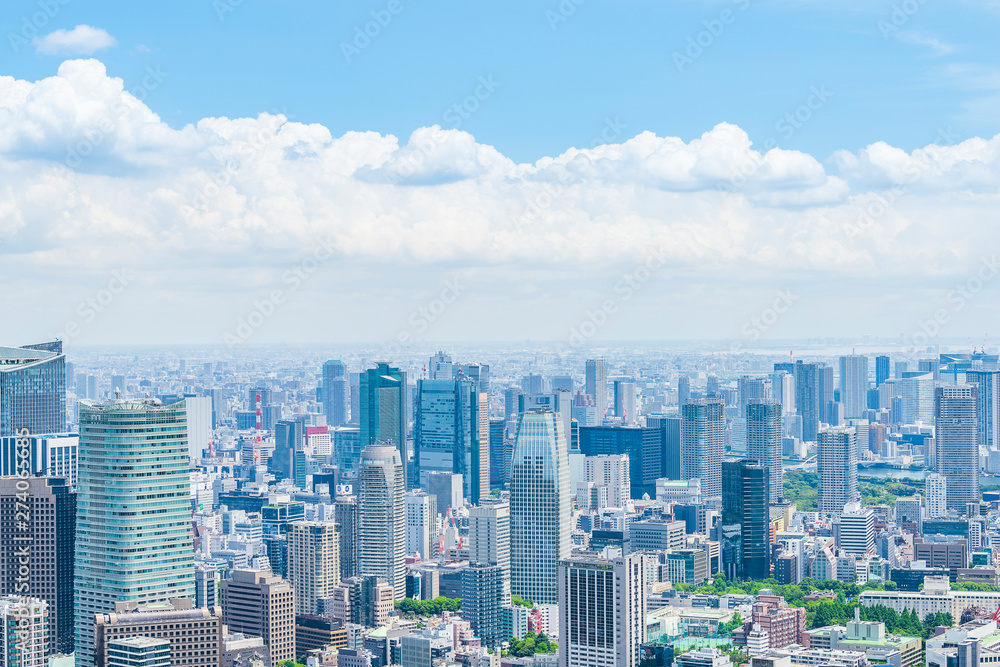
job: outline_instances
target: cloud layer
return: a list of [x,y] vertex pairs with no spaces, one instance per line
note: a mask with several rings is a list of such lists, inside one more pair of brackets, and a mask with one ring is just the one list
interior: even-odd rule
[[117,44],[116,40],[105,30],[82,24],[70,30],[60,29],[40,37],[35,37],[32,41],[38,53],[46,55],[88,55]]
[[0,266],[0,276],[11,282],[13,273],[33,271],[54,282],[127,265],[175,276],[181,291],[211,270],[216,290],[243,289],[269,280],[259,272],[281,270],[316,247],[320,238],[331,247],[338,262],[370,266],[495,267],[515,274],[540,268],[581,273],[643,261],[652,247],[661,249],[673,269],[723,281],[750,282],[759,276],[810,275],[821,281],[886,276],[905,280],[964,275],[996,242],[996,214],[1000,190],[1000,137],[971,139],[952,146],[928,146],[910,153],[880,142],[857,152],[841,151],[825,162],[802,152],[774,149],[761,154],[743,129],[723,122],[690,142],[645,132],[630,137],[610,119],[612,142],[519,165],[463,131],[421,127],[404,140],[372,132],[351,132],[336,138],[323,126],[291,122],[277,114],[252,118],[207,118],[179,129],[172,128],[92,59],[63,62],[56,76],[33,83],[0,76]]

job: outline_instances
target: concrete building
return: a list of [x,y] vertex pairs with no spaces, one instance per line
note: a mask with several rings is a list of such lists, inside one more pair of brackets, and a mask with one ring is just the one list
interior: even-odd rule
[[316,614],[318,607],[318,600],[329,596],[340,581],[340,558],[339,549],[340,541],[336,525],[332,522],[310,521],[298,521],[289,523],[287,537],[288,558],[287,563],[288,579],[295,591],[295,603],[296,615]]
[[266,572],[254,570],[235,570],[232,579],[222,581],[221,592],[223,621],[232,632],[262,637],[274,663],[295,659],[295,635],[294,630],[295,608],[295,593],[291,585],[279,577]]
[[724,404],[722,398],[714,398],[692,399],[682,408],[681,445],[681,479],[692,479],[697,478],[701,480],[701,491],[704,498],[721,498],[722,490],[721,470],[725,445],[725,431]]
[[560,616],[559,645],[560,667],[597,667],[638,666],[640,647],[645,638],[645,571],[642,555],[632,555],[610,561],[593,558],[572,558],[561,560],[559,570],[559,600]]
[[94,640],[96,667],[109,667],[112,643],[133,637],[144,637],[169,641],[170,665],[190,667],[221,667],[221,652],[223,635],[222,612],[219,607],[207,608],[193,608],[191,599],[180,598],[167,602],[145,604],[119,603],[115,612],[96,615]]
[[806,629],[806,609],[801,607],[789,607],[782,596],[770,595],[770,590],[762,590],[752,607],[751,622],[767,633],[770,648],[780,648],[793,644],[801,643]]
[[509,502],[485,502],[469,509],[469,562],[497,565],[501,568],[503,575],[504,603],[510,600],[511,573],[510,510]]

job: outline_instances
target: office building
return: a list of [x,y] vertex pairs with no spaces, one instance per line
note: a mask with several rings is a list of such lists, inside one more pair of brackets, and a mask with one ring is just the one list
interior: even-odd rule
[[405,592],[405,550],[406,546],[405,521],[405,485],[404,468],[399,449],[390,445],[383,446],[367,445],[362,453],[361,465],[359,473],[358,506],[358,570],[361,575],[371,575],[384,578],[393,588],[396,599],[403,599]]
[[633,424],[637,423],[639,418],[637,406],[637,388],[635,382],[630,380],[615,380],[613,384],[613,391],[615,416],[621,419],[624,424]]
[[706,498],[716,498],[721,496],[721,469],[725,444],[725,430],[724,407],[722,398],[714,397],[691,400],[682,408],[681,443],[681,479],[700,479],[702,495]]
[[204,564],[198,564],[195,570],[195,597],[194,606],[199,608],[206,607],[210,608],[219,605],[219,594],[218,589],[221,582],[220,572],[216,567]]
[[230,632],[261,637],[268,648],[273,664],[295,659],[295,593],[293,587],[281,578],[270,573],[256,570],[235,570],[231,579],[224,580],[221,585],[222,618]]
[[511,592],[541,604],[557,604],[558,561],[570,555],[571,498],[566,437],[561,419],[552,411],[533,411],[520,414],[514,450],[510,499],[511,545]]
[[357,575],[357,546],[358,516],[356,499],[352,497],[339,497],[334,505],[334,515],[340,541],[340,548],[341,580]]
[[[64,479],[35,477],[24,478],[0,477],[0,559],[0,563],[11,564],[0,568],[0,595],[20,595],[44,600],[47,604],[48,630],[54,652],[72,653],[74,644],[74,592],[76,497]],[[19,569],[25,563],[29,569],[26,582],[21,578]],[[29,502],[26,517],[21,500],[26,495]]]
[[733,461],[725,461],[722,465],[722,483],[721,551],[722,561],[727,577],[734,579],[766,579],[770,575],[769,504],[769,476],[766,467],[744,459]]
[[[40,476],[66,478],[71,488],[76,488],[78,476],[78,450],[79,436],[75,434],[53,434],[49,435],[27,435],[28,461],[28,474]],[[0,477],[17,475],[20,471],[18,451],[25,439],[14,436],[0,437]]]
[[501,419],[497,419],[489,421],[489,461],[490,489],[503,488],[509,481],[510,468],[509,464],[512,453],[510,442],[506,437],[505,421]]
[[690,380],[689,376],[684,375],[679,376],[677,381],[678,405],[680,407],[687,403],[691,396]]
[[662,457],[664,449],[663,440],[665,436],[665,429],[655,427],[623,427],[599,426],[579,428],[580,452],[588,457],[614,455],[627,455],[629,460],[630,497],[634,499],[642,498],[646,494],[653,498],[656,491],[656,480],[662,476]]
[[274,474],[276,480],[294,479],[295,463],[295,454],[304,450],[306,421],[304,416],[298,416],[291,419],[278,421],[274,426],[275,444],[274,450],[268,461],[268,471]]
[[645,568],[642,555],[634,554],[611,560],[581,557],[562,559],[559,569],[559,667],[639,667],[640,647],[645,638]]
[[835,519],[833,525],[836,548],[848,554],[862,556],[875,553],[875,515],[871,508],[863,508],[857,503],[851,503],[839,517]]
[[993,370],[987,371],[978,371],[970,370],[965,373],[966,383],[977,385],[977,408],[979,445],[989,450],[1000,450],[1000,371]]
[[607,373],[606,360],[602,359],[590,359],[586,361],[585,374],[585,393],[593,397],[599,420],[603,420],[607,414],[608,404]]
[[154,639],[143,636],[139,636],[109,641],[107,645],[107,667],[171,667],[171,642],[166,639]]
[[828,402],[833,399],[833,375],[832,368],[823,364],[813,363],[805,363],[800,360],[795,363],[795,401],[796,409],[802,418],[803,430],[803,440],[810,441],[816,441],[820,423]]
[[856,431],[854,427],[838,427],[825,430],[819,434],[817,446],[818,510],[823,515],[838,516],[843,513],[845,505],[860,500],[858,488],[857,465],[858,455]]
[[436,497],[418,489],[406,493],[405,500],[406,529],[405,536],[405,551],[406,555],[419,554],[422,559],[428,559],[436,555],[436,534],[437,516]]
[[947,501],[947,480],[943,475],[936,473],[931,473],[926,476],[925,481],[925,491],[927,495],[926,518],[934,518],[946,516],[948,506]]
[[[219,607],[207,608],[193,608],[192,599],[179,598],[173,600],[144,605],[125,602],[118,604],[114,612],[98,614],[96,618],[94,645],[95,667],[110,667],[112,659],[112,647],[123,648],[118,642],[132,638],[139,637],[169,641],[170,664],[179,667],[221,667],[221,655],[223,639],[222,611]],[[115,663],[125,658],[116,650]]]
[[773,391],[770,377],[757,378],[745,375],[738,379],[737,386],[739,409],[739,417],[744,420],[747,416],[746,411],[746,406],[752,401],[758,401],[762,400],[767,401],[773,400]]
[[606,487],[608,491],[608,505],[617,508],[624,508],[630,497],[630,469],[629,458],[627,454],[614,454],[610,455],[586,456],[585,461],[585,481],[592,482],[596,485]]
[[890,378],[890,357],[886,355],[880,355],[875,357],[875,381],[876,387],[880,387],[884,383]]
[[469,509],[469,532],[468,541],[470,562],[495,565],[501,568],[505,603],[510,599],[511,569],[510,505],[506,502],[498,501],[488,501]]
[[645,520],[641,521],[634,521],[629,524],[629,552],[650,551],[666,551],[676,549],[683,549],[686,545],[686,525],[684,521]]
[[490,431],[487,396],[475,380],[461,377],[457,379],[418,381],[416,390],[414,428],[414,458],[415,478],[412,485],[426,488],[428,472],[461,473],[464,486],[463,493],[473,504],[489,494],[490,482]]
[[935,419],[936,471],[946,479],[947,497],[947,507],[965,513],[967,503],[977,503],[981,500],[980,487],[978,395],[978,386],[966,384],[937,387],[935,391],[934,413]]
[[481,639],[483,645],[492,649],[511,638],[501,636],[500,609],[506,602],[504,586],[505,574],[500,566],[472,561],[461,573],[462,592],[461,597],[462,603],[461,614],[463,619],[469,622],[475,635]]
[[868,357],[864,355],[852,355],[840,356],[840,373],[839,378],[840,402],[844,406],[845,418],[850,419],[857,419],[862,417],[867,407],[868,373]]
[[780,403],[763,399],[752,399],[746,407],[748,458],[767,469],[769,480],[769,503],[777,503],[782,495],[783,464],[782,459],[782,407]]
[[24,428],[29,434],[45,434],[62,433],[66,431],[66,368],[61,341],[21,347],[0,347],[0,437],[21,435]]
[[349,422],[348,397],[349,391],[346,367],[341,360],[328,360],[323,366],[324,411],[327,419],[327,425],[331,427],[343,426]]
[[79,480],[77,498],[75,580],[75,647],[78,663],[83,667],[92,665],[94,653],[94,615],[113,612],[118,601],[150,604],[180,597],[195,598],[188,448],[186,434],[186,407],[183,401],[167,406],[154,399],[137,400],[116,400],[101,404],[80,404]]
[[346,648],[348,644],[348,631],[344,623],[340,620],[313,614],[296,615],[295,624],[296,648],[296,656],[304,656],[311,651],[331,646],[335,648]]
[[935,386],[934,374],[930,372],[918,372],[905,372],[900,383],[901,403],[901,410],[900,421],[905,424],[914,424],[918,422],[926,425],[931,424],[934,418]]
[[37,598],[18,595],[7,595],[0,598],[0,667],[46,667],[51,644],[49,608],[45,601]]
[[318,610],[318,600],[330,596],[333,588],[340,583],[340,571],[339,536],[334,522],[310,521],[297,521],[289,524],[287,539],[288,556],[287,563],[288,580],[295,590],[295,606],[296,614],[315,614]]
[[360,445],[362,449],[372,446],[393,446],[399,451],[404,478],[404,489],[409,488],[405,480],[408,457],[407,444],[406,392],[407,388],[406,373],[381,361],[375,368],[366,370],[361,374],[359,383],[360,399]]

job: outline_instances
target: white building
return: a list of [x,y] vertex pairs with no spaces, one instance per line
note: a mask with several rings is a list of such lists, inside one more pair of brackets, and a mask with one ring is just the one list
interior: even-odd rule
[[609,455],[589,456],[585,458],[585,481],[607,487],[608,501],[609,506],[623,508],[630,498],[630,477],[629,458],[627,454]]
[[0,665],[7,667],[46,667],[50,641],[49,632],[49,612],[48,603],[40,599],[10,595],[0,598],[0,620],[2,631],[2,646],[0,646]]
[[510,505],[505,502],[485,502],[479,505],[471,507],[469,511],[469,561],[500,566],[504,573],[504,585],[505,601],[510,599],[511,565],[510,520]]
[[937,473],[932,473],[926,476],[925,483],[925,490],[927,494],[926,509],[926,518],[933,518],[945,516],[947,512],[947,482],[945,477]]
[[295,608],[297,614],[317,614],[319,599],[330,596],[340,580],[340,570],[339,535],[336,525],[331,522],[307,521],[296,521],[288,524],[287,541],[287,577],[295,591]]
[[437,520],[436,497],[421,490],[417,489],[406,493],[405,500],[406,530],[405,535],[406,544],[405,549],[407,554],[417,553],[424,559],[430,558],[436,551],[436,526]]

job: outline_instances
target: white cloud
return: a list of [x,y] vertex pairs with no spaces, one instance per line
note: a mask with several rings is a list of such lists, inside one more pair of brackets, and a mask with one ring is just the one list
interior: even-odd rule
[[[38,308],[39,294],[63,293],[121,266],[141,267],[149,304],[185,303],[164,327],[193,316],[210,327],[228,326],[235,300],[271,284],[320,239],[328,239],[337,254],[329,278],[310,283],[321,303],[336,303],[347,294],[374,302],[409,285],[398,277],[412,271],[444,275],[463,271],[511,299],[527,272],[538,295],[568,282],[600,293],[620,269],[661,248],[672,271],[686,276],[680,292],[699,281],[746,290],[773,282],[825,285],[867,284],[876,272],[881,280],[919,281],[963,275],[995,241],[995,214],[1000,196],[1000,136],[908,152],[881,142],[856,153],[840,152],[826,165],[803,152],[775,149],[761,154],[740,127],[722,123],[691,142],[646,132],[614,143],[519,164],[467,133],[435,127],[416,129],[406,141],[373,132],[351,132],[336,138],[323,126],[290,122],[280,114],[238,119],[208,118],[179,129],[169,127],[94,59],[63,62],[55,76],[32,83],[0,76],[0,308]],[[903,185],[894,203],[859,231],[858,220],[894,183]],[[220,335],[190,335],[183,327],[170,335],[219,340]],[[927,302],[924,295],[912,298],[918,308]]]
[[46,35],[34,38],[32,42],[35,46],[38,53],[46,55],[88,55],[100,50],[114,46],[118,43],[106,30],[82,24],[70,30],[60,29]]

